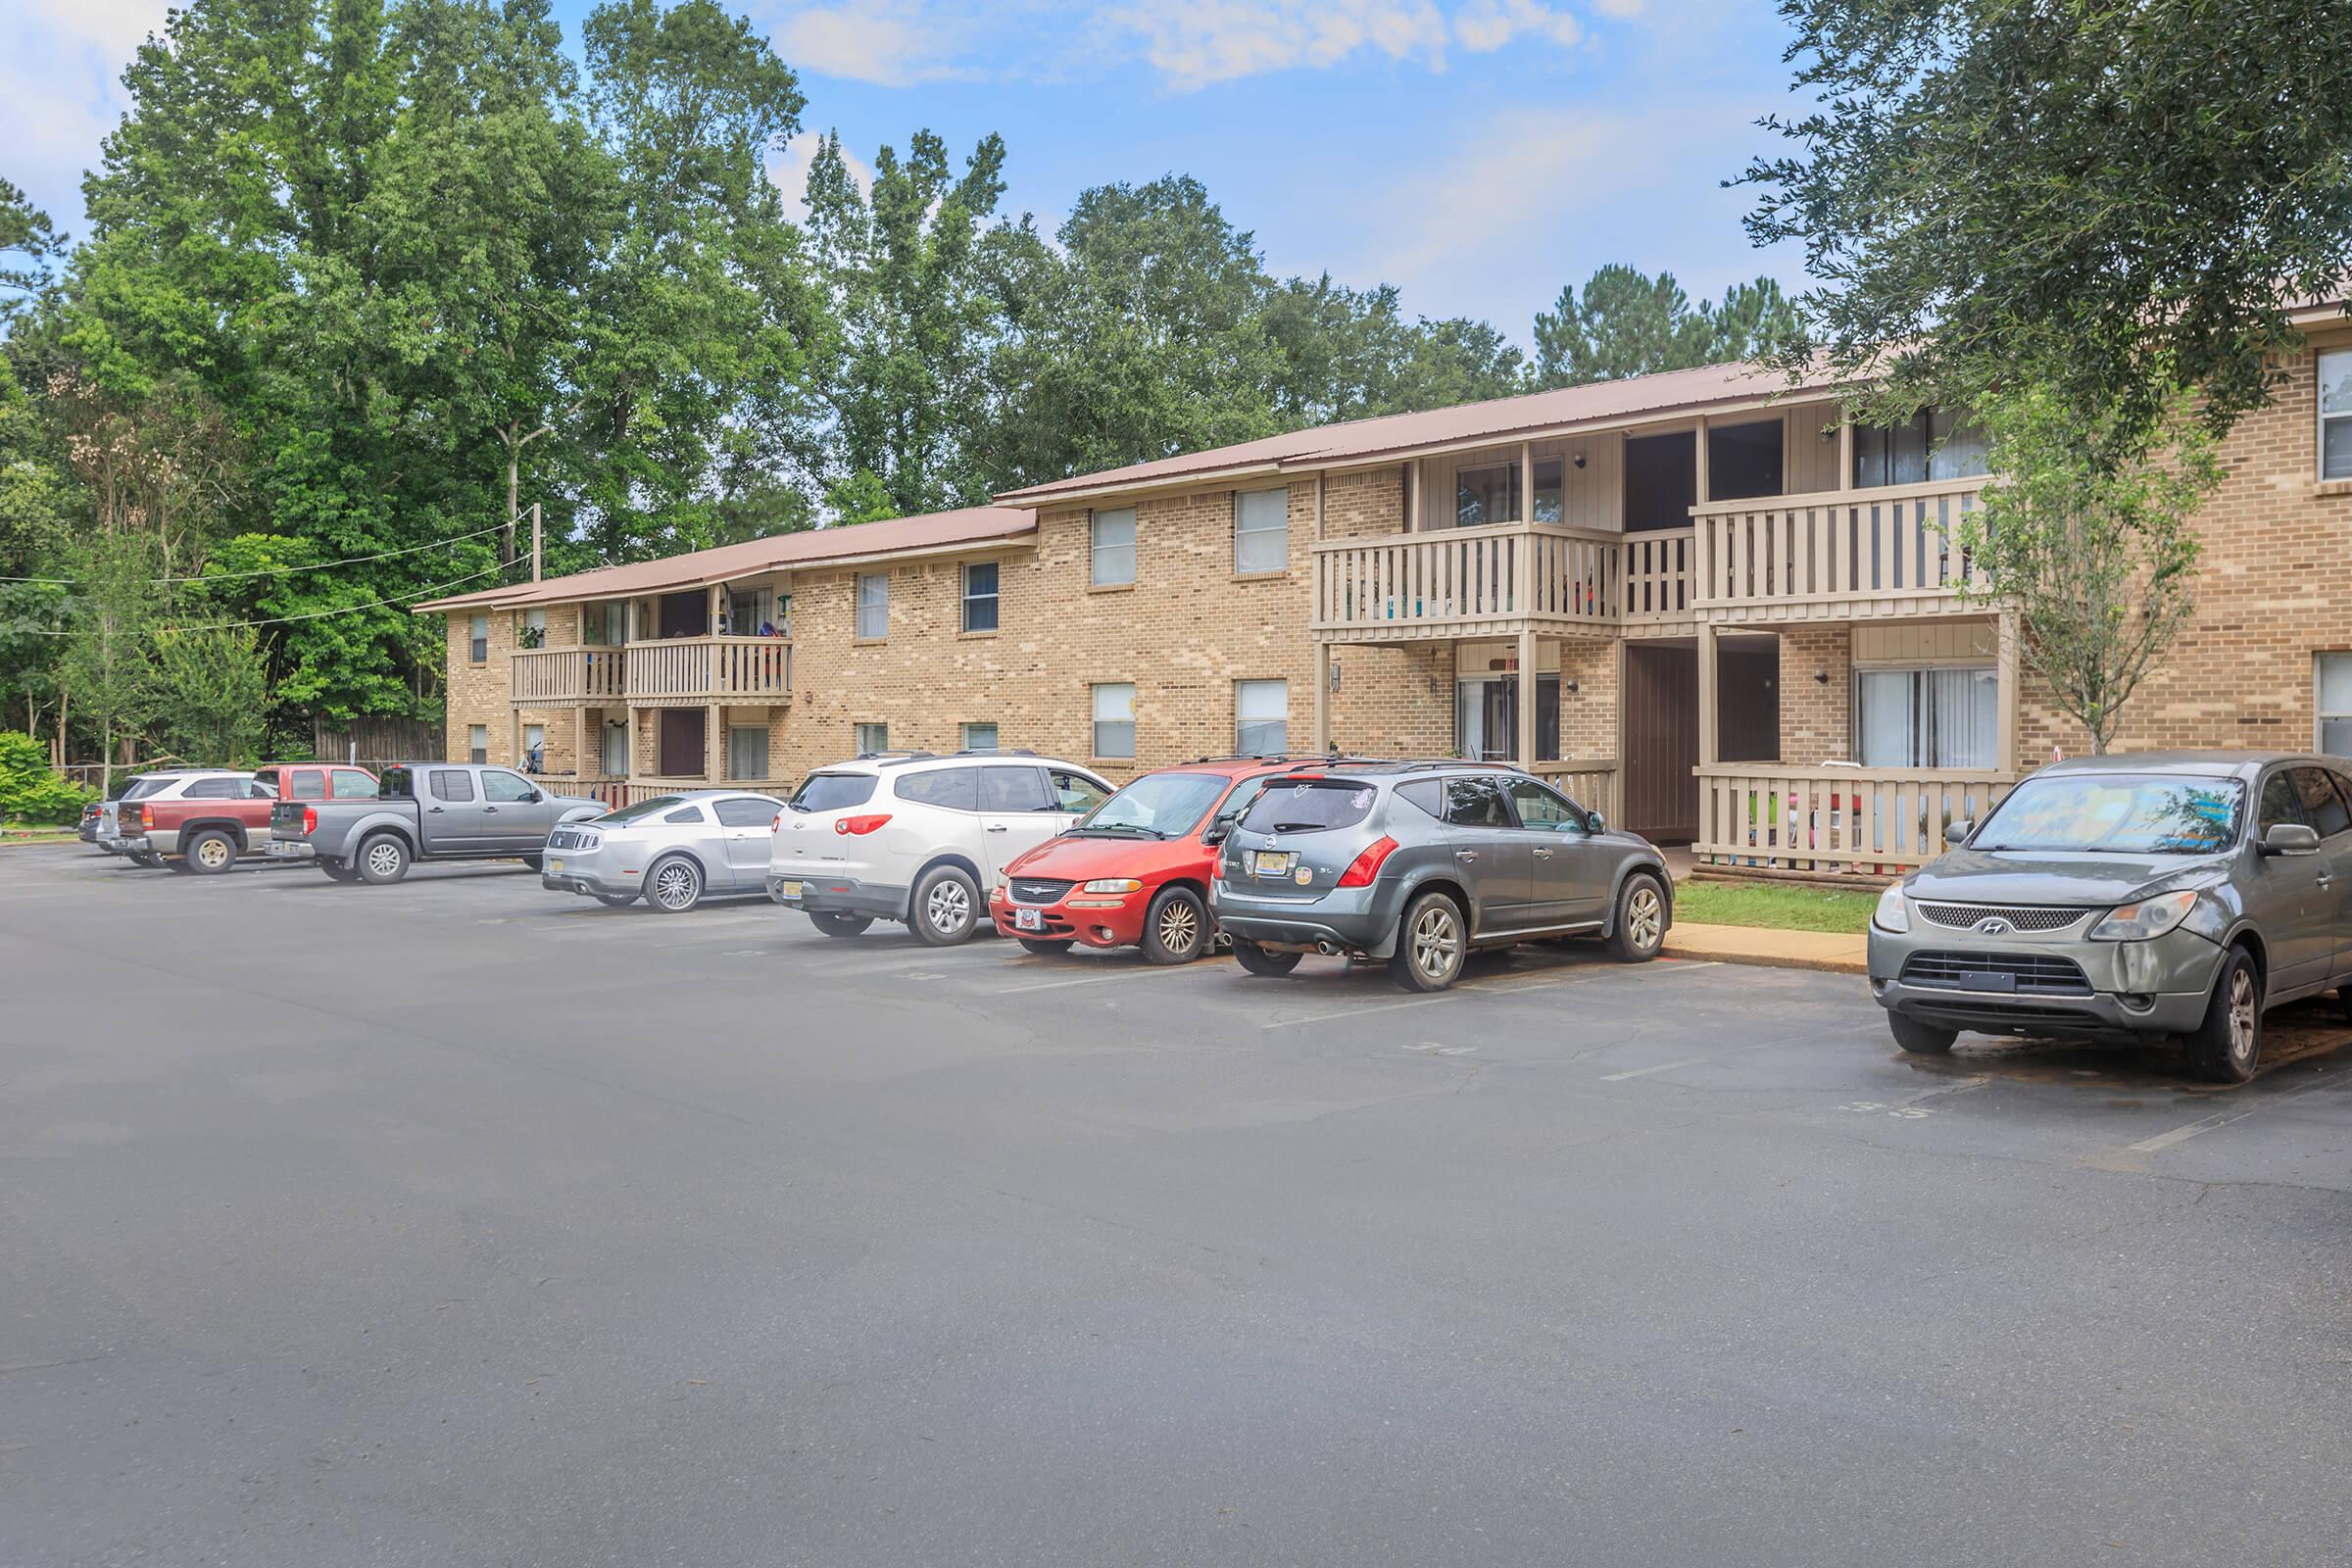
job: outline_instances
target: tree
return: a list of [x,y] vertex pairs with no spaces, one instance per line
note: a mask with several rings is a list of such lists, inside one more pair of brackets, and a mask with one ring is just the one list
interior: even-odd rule
[[1327,272],[1316,279],[1295,278],[1272,289],[1262,312],[1263,328],[1279,357],[1273,400],[1277,416],[1287,428],[1442,407],[1509,395],[1524,390],[1523,353],[1486,323],[1463,318],[1407,320],[1400,310],[1397,290],[1390,284],[1359,291],[1336,283]]
[[49,279],[48,262],[63,249],[63,237],[57,234],[47,214],[32,206],[21,189],[4,178],[0,178],[0,324],[5,324],[47,287]]
[[71,628],[60,662],[60,679],[83,723],[96,733],[100,747],[103,792],[111,794],[111,776],[121,743],[134,738],[153,711],[154,682],[147,639],[155,623],[158,596],[155,579],[162,556],[152,533],[123,530],[92,534],[71,553],[75,588]]
[[52,769],[38,743],[29,735],[0,729],[0,823],[69,823],[74,820],[90,795]]
[[165,739],[178,755],[217,766],[238,766],[250,761],[264,731],[270,697],[259,633],[250,624],[200,623],[183,627],[160,626],[152,635],[151,704]]
[[2194,417],[2188,396],[2176,390],[2155,427],[2140,427],[2113,410],[2087,418],[2069,404],[2060,382],[2038,377],[1989,394],[1978,404],[1994,476],[1960,528],[1957,544],[1973,561],[1976,575],[1963,597],[2014,609],[2019,620],[2022,662],[2045,685],[2058,709],[2083,725],[2092,754],[2103,754],[2117,732],[2125,705],[2190,620],[2200,545],[2191,520],[2222,475],[2213,437]]
[[1792,369],[1822,355],[1834,370],[1884,379],[1883,411],[1968,404],[2021,362],[2049,367],[2069,407],[2108,409],[2140,428],[2162,419],[2180,383],[2202,391],[2201,417],[2216,434],[2270,396],[2275,374],[2266,358],[2295,343],[2285,307],[2298,295],[2333,297],[2352,269],[2352,6],[2285,0],[1783,0],[1797,88],[1822,102],[1814,114],[1763,122],[1794,145],[1787,156],[1754,160],[1743,178],[1760,192],[1747,227],[1758,244],[1802,243],[1816,287],[1800,299],[1808,329],[1778,355]]
[[1745,359],[1782,343],[1794,328],[1794,311],[1775,281],[1767,277],[1730,289],[1720,306],[1701,301],[1695,308],[1670,272],[1652,278],[1633,268],[1613,264],[1598,269],[1582,288],[1564,287],[1552,311],[1537,315],[1535,383],[1543,388],[1563,387]]

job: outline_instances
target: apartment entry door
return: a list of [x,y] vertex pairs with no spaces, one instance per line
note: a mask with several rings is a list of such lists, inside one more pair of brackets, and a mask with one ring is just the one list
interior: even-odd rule
[[[1456,751],[1465,759],[1493,761],[1519,761],[1517,743],[1517,678],[1516,674],[1457,679]],[[1548,761],[1560,760],[1558,674],[1538,675],[1536,760]]]
[[700,778],[706,773],[706,715],[703,710],[688,708],[659,709],[658,749],[658,771],[664,778]]
[[1624,826],[1659,844],[1684,844],[1695,840],[1698,821],[1698,784],[1692,769],[1698,764],[1697,660],[1695,645],[1629,643],[1625,649],[1624,755],[1621,773]]

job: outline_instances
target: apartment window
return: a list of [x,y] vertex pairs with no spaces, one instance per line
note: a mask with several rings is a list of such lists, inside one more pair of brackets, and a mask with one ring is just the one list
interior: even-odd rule
[[607,777],[624,778],[630,773],[628,726],[623,722],[607,721],[603,727],[601,753],[602,770]]
[[477,724],[468,727],[468,760],[477,764],[487,762],[487,725]]
[[889,748],[888,732],[886,723],[859,723],[855,726],[856,746],[858,755],[886,752]]
[[767,776],[770,732],[765,725],[730,727],[728,731],[728,778],[732,780],[764,780]]
[[1707,431],[1709,500],[1730,500],[1777,496],[1784,493],[1784,424],[1780,418],[1737,424],[1712,426]]
[[738,636],[757,636],[773,634],[773,623],[766,621],[761,612],[765,595],[758,592],[729,590],[726,597],[727,610],[724,633]]
[[2321,478],[2352,478],[2352,351],[2338,351],[2318,356],[2319,403],[2319,455]]
[[1691,430],[1626,439],[1623,444],[1625,528],[1629,532],[1691,527],[1690,510],[1696,500],[1696,436]]
[[1104,683],[1092,687],[1093,724],[1093,756],[1106,759],[1133,759],[1136,754],[1135,713],[1135,686],[1130,683]]
[[999,748],[999,726],[993,722],[967,722],[960,726],[960,745],[967,750],[994,750]]
[[537,773],[544,771],[544,754],[545,734],[544,725],[533,724],[524,726],[522,766],[526,772]]
[[966,632],[993,632],[999,629],[1000,613],[1000,566],[998,563],[968,563],[962,570],[962,629]]
[[1137,579],[1137,515],[1133,508],[1096,512],[1092,517],[1090,582],[1097,587],[1134,584]]
[[602,643],[615,647],[625,646],[628,640],[628,605],[624,602],[612,602],[600,607],[603,629]]
[[1472,527],[1518,520],[1518,470],[1515,463],[1457,468],[1455,527]]
[[2352,653],[2332,653],[2317,655],[2316,750],[2330,757],[2352,757]]
[[1283,488],[1235,494],[1235,570],[1242,573],[1278,572],[1287,569],[1289,553],[1289,489]]
[[1244,756],[1279,755],[1288,751],[1288,680],[1243,680],[1236,684],[1237,753]]
[[856,580],[856,614],[855,635],[860,639],[882,639],[888,635],[889,582],[887,573],[858,574]]
[[544,608],[516,612],[516,643],[519,648],[532,649],[544,646],[546,637],[547,613]]
[[1981,429],[1959,413],[1941,409],[1926,409],[1902,424],[1889,426],[1854,426],[1854,485],[1862,488],[1945,480],[1983,474],[1988,471],[1988,445]]
[[1997,764],[1998,684],[1994,669],[1987,667],[1862,669],[1855,676],[1854,717],[1858,760],[1866,767],[1991,768]]
[[486,662],[489,623],[489,615],[485,612],[473,614],[470,618],[470,661],[475,663]]

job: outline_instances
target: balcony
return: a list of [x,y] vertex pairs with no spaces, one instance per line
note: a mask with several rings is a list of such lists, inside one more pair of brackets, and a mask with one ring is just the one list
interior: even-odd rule
[[1313,634],[1324,642],[1395,643],[1436,638],[1500,636],[1532,629],[1549,634],[1690,625],[1690,531],[1675,530],[1631,536],[1540,523],[1505,524],[1322,542],[1315,546]]
[[544,709],[582,706],[617,706],[625,700],[625,653],[618,648],[575,648],[521,650],[512,655],[511,699],[516,708]]
[[777,638],[718,636],[636,643],[629,648],[626,668],[626,701],[637,706],[680,706],[715,703],[785,704],[791,700],[792,644]]
[[1695,563],[1694,601],[1703,618],[1725,624],[1861,619],[1956,613],[1984,608],[1963,599],[1961,589],[1983,584],[1956,539],[1962,522],[1979,506],[1985,479],[1976,476],[1929,483],[1705,504],[1693,508]]

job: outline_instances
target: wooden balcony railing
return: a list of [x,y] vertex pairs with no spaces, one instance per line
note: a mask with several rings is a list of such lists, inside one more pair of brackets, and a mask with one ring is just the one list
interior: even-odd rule
[[1545,778],[1581,806],[1600,812],[1606,822],[1615,823],[1619,813],[1617,787],[1619,763],[1616,759],[1571,759],[1563,760],[1538,761],[1531,769],[1536,775]]
[[1958,538],[1962,520],[1978,507],[1985,480],[1979,476],[1929,483],[1706,504],[1691,509],[1695,531],[1694,602],[1704,617],[1723,621],[1870,617],[1959,609],[1961,586],[1979,582]]
[[1542,524],[1510,524],[1328,541],[1315,546],[1313,630],[1330,640],[1386,641],[1505,633],[1534,627],[1611,626],[1627,619],[1689,619],[1689,532],[1626,537],[1613,533]]
[[519,651],[512,655],[511,687],[513,703],[522,707],[622,701],[626,696],[624,652],[618,648],[571,648]]
[[655,703],[751,701],[777,703],[790,699],[792,681],[792,644],[779,639],[751,637],[708,637],[633,644],[628,651],[627,687],[629,700]]
[[1985,770],[1795,768],[1768,763],[1729,763],[1698,766],[1699,825],[1692,852],[1703,862],[1749,869],[1894,876],[1942,855],[1951,822],[1981,820],[2014,784],[2013,775]]

